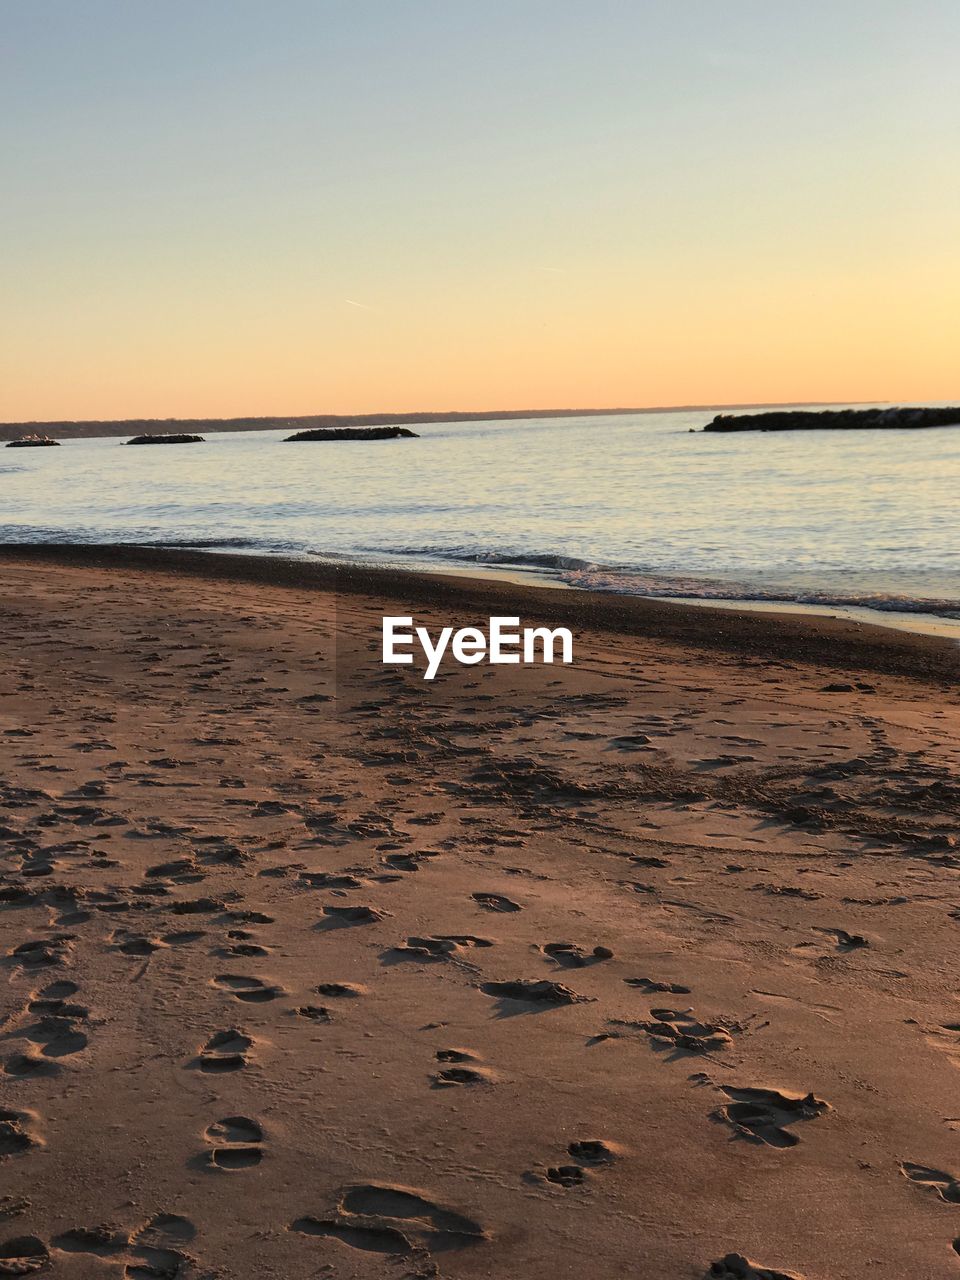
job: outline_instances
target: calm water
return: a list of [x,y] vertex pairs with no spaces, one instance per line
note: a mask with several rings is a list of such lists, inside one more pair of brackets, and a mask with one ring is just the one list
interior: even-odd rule
[[312,445],[281,444],[282,432],[210,434],[205,445],[125,449],[117,439],[67,442],[59,449],[0,452],[0,541],[123,541],[367,559],[412,565],[527,570],[576,586],[705,599],[787,600],[960,618],[960,550],[956,535],[960,481],[960,430],[720,435],[689,434],[714,415],[701,410],[627,417],[419,425],[420,440]]

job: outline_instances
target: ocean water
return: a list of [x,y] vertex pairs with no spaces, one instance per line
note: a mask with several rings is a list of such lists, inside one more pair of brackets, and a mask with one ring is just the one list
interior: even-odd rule
[[66,442],[59,449],[0,451],[0,541],[134,542],[504,573],[532,574],[564,585],[698,601],[745,600],[871,610],[879,616],[929,616],[960,624],[960,430],[700,434],[714,410],[630,415],[421,425],[419,440],[285,444],[279,431],[211,434],[204,445],[126,449],[117,438]]

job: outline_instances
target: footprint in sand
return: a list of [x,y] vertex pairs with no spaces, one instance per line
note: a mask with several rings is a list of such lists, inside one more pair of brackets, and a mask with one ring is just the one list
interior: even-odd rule
[[35,1050],[31,1049],[24,1053],[17,1053],[7,1058],[3,1065],[3,1069],[6,1074],[17,1077],[33,1078],[48,1077],[58,1074],[61,1069],[57,1064],[48,1060]]
[[764,1267],[751,1261],[741,1254],[728,1254],[724,1258],[711,1263],[704,1280],[803,1280],[795,1274]]
[[158,950],[167,945],[158,938],[136,933],[132,933],[125,930],[116,930],[112,936],[111,943],[117,950],[124,954],[136,957],[148,957]]
[[189,1263],[188,1257],[175,1246],[185,1244],[195,1237],[196,1229],[188,1219],[173,1214],[160,1214],[134,1233],[105,1224],[89,1228],[73,1228],[55,1237],[52,1244],[63,1253],[86,1255],[103,1259],[112,1259],[125,1264],[123,1274],[130,1280],[145,1280],[149,1277],[167,1277],[171,1280],[182,1274]]
[[323,1006],[309,1005],[295,1006],[290,1012],[295,1016],[317,1022],[331,1022],[329,1010]]
[[655,1044],[665,1045],[680,1053],[707,1054],[724,1050],[732,1044],[732,1032],[742,1030],[738,1023],[703,1022],[697,1019],[692,1009],[678,1010],[663,1008],[652,1008],[651,1013],[653,1021],[629,1022],[614,1019],[610,1025],[644,1031]]
[[205,1132],[205,1139],[211,1146],[207,1159],[208,1166],[223,1171],[235,1171],[250,1168],[260,1163],[263,1155],[262,1146],[263,1132],[258,1123],[245,1117],[233,1116],[211,1124]]
[[4,1108],[0,1108],[0,1161],[11,1156],[24,1154],[40,1145],[39,1140],[32,1129],[37,1117],[31,1113]]
[[482,1065],[482,1059],[470,1050],[458,1048],[445,1048],[437,1051],[435,1057],[442,1068],[432,1076],[433,1088],[445,1088],[461,1086],[486,1085],[494,1083],[496,1077],[489,1069]]
[[13,965],[25,968],[34,968],[53,967],[63,964],[67,959],[76,935],[64,934],[54,936],[48,939],[25,942],[12,949],[8,954],[8,958]]
[[428,937],[412,936],[407,938],[406,942],[388,950],[381,958],[385,961],[408,959],[428,960],[433,959],[442,960],[456,956],[464,949],[473,947],[484,948],[495,945],[489,940],[471,935],[436,935]]
[[475,892],[471,896],[481,907],[493,911],[504,913],[517,912],[522,909],[519,904],[502,895],[494,893]]
[[638,988],[646,994],[691,994],[691,988],[677,983],[653,980],[645,977],[623,979],[625,984]]
[[900,1162],[900,1172],[912,1182],[935,1191],[944,1202],[960,1205],[960,1180],[950,1173],[907,1162]]
[[379,922],[387,917],[388,913],[379,909],[365,905],[336,906],[327,904],[322,908],[326,919],[317,925],[318,929]]
[[54,1014],[45,1014],[34,1024],[21,1033],[24,1038],[41,1047],[39,1051],[45,1058],[58,1058],[71,1056],[85,1048],[88,1042],[86,1034],[77,1027],[77,1018]]
[[213,984],[231,995],[238,1000],[248,1003],[264,1003],[269,1002],[285,994],[284,989],[278,985],[266,983],[257,978],[240,975],[224,974],[213,978]]
[[589,953],[575,944],[564,942],[553,942],[546,944],[539,949],[542,953],[561,967],[570,968],[582,968],[613,958],[614,952],[605,946],[595,946]]
[[615,1144],[597,1139],[584,1139],[570,1143],[568,1150],[569,1155],[579,1163],[597,1167],[605,1166],[611,1164],[618,1158],[621,1149]]
[[437,1204],[418,1191],[410,1188],[378,1184],[360,1184],[344,1189],[333,1214],[324,1218],[308,1216],[295,1220],[289,1229],[302,1234],[332,1238],[356,1249],[401,1255],[413,1252],[416,1248],[443,1251],[475,1245],[488,1239],[488,1234],[479,1222],[463,1214]]
[[0,1275],[21,1276],[30,1275],[45,1269],[50,1264],[50,1256],[48,1248],[37,1236],[19,1236],[0,1243]]
[[271,953],[271,949],[260,944],[247,941],[237,941],[215,949],[214,954],[221,958],[255,958],[266,957]]
[[829,1104],[817,1098],[811,1092],[805,1095],[785,1093],[771,1089],[722,1087],[722,1091],[732,1100],[715,1113],[717,1119],[728,1124],[740,1135],[753,1142],[777,1148],[785,1148],[797,1145],[800,1140],[788,1127],[800,1120],[814,1119],[830,1110]]
[[200,1070],[209,1073],[225,1073],[241,1069],[248,1064],[248,1053],[252,1045],[252,1039],[240,1030],[230,1029],[215,1033],[199,1051],[195,1064]]
[[842,928],[818,928],[814,931],[835,939],[837,950],[846,952],[870,946],[868,940],[860,934],[853,934]]
[[317,985],[314,989],[316,993],[329,998],[358,998],[367,994],[367,988],[360,984],[333,982],[325,982]]
[[539,1171],[534,1170],[525,1176],[525,1181],[541,1184],[545,1181],[566,1190],[583,1186],[588,1180],[588,1170],[601,1171],[612,1164],[622,1151],[617,1145],[597,1139],[583,1139],[569,1143],[567,1152],[577,1163],[548,1166]]
[[483,993],[500,1001],[502,1013],[510,1012],[510,1004],[520,1004],[540,1008],[565,1006],[586,1001],[587,997],[578,994],[563,984],[544,980],[517,980],[502,982],[489,982],[481,985],[480,989]]

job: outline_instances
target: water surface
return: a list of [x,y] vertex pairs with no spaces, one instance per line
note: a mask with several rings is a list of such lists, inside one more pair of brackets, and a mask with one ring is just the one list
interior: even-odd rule
[[62,448],[0,452],[0,541],[140,542],[486,570],[519,569],[574,586],[677,598],[779,600],[960,619],[960,552],[956,536],[960,474],[960,430],[701,434],[712,411],[420,425],[418,440],[285,444],[282,431],[210,434],[204,445],[130,448],[115,438],[64,442]]

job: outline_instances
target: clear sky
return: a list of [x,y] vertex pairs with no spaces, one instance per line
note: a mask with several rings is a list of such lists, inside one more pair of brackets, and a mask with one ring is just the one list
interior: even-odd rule
[[0,419],[187,416],[860,399],[946,399],[960,396],[957,338],[960,291],[960,4],[955,0],[170,0],[0,0],[0,307]]

